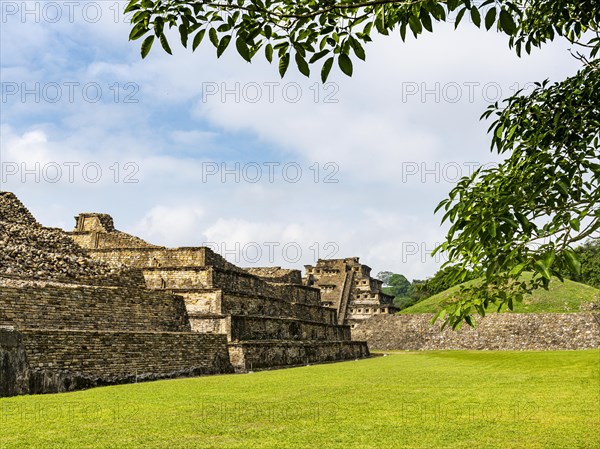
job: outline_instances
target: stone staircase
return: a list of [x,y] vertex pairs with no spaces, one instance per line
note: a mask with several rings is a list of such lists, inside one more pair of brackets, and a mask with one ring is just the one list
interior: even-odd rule
[[352,291],[354,284],[354,271],[347,271],[346,273],[339,304],[338,313],[338,323],[341,325],[345,323],[347,314],[347,309],[351,299]]

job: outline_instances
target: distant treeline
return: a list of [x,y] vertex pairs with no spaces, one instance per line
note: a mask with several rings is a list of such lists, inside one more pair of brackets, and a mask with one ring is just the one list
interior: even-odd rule
[[[384,282],[383,292],[395,296],[394,303],[401,310],[411,306],[424,299],[446,290],[460,283],[475,279],[476,275],[470,274],[462,281],[456,280],[451,269],[448,267],[437,271],[433,277],[423,280],[413,279],[411,283],[404,275],[386,271],[378,273],[377,278]],[[579,273],[562,273],[565,278],[595,287],[600,289],[600,239],[595,238],[574,249],[582,265]]]

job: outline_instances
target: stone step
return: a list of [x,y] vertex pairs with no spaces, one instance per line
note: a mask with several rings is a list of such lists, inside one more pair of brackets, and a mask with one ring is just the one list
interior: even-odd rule
[[0,325],[13,325],[18,328],[39,328],[92,330],[155,331],[184,332],[190,330],[184,303],[180,297],[157,291],[136,288],[81,286],[66,288],[47,284],[44,288],[32,287],[17,288],[0,286]]
[[[53,329],[34,329],[0,330],[0,373],[14,373],[13,390],[0,391],[0,397],[21,394],[54,393],[98,386],[177,377],[229,373],[233,372],[229,357],[226,337],[222,335],[209,335],[190,332],[147,332],[59,330]],[[19,384],[18,379],[26,380]]]
[[337,324],[337,316],[335,310],[317,305],[289,302],[284,300],[265,297],[250,293],[233,293],[223,289],[199,289],[171,289],[172,292],[183,297],[185,301],[187,310],[189,315],[202,314],[247,315],[254,315],[315,321],[327,324]]
[[292,318],[279,318],[250,315],[232,315],[228,316],[213,314],[190,314],[189,319],[193,332],[212,333],[222,333],[227,334],[229,341],[277,340],[284,341],[306,340],[323,341],[346,341],[351,339],[351,327],[308,320],[300,320]]
[[358,359],[370,356],[366,342],[346,341],[332,341],[328,342],[316,341],[245,341],[241,342],[229,343],[229,351],[231,362],[236,372],[245,372],[319,363]]
[[350,326],[345,326],[326,324],[313,321],[299,320],[291,318],[277,318],[258,316],[234,315],[230,319],[230,328],[228,332],[231,341],[277,340],[300,340],[323,341],[347,341],[351,340]]

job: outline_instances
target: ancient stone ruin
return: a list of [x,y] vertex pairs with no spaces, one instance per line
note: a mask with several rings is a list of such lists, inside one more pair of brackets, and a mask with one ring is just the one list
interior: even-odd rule
[[170,249],[149,244],[138,238],[116,230],[110,217],[102,214],[84,213],[76,216],[76,227],[70,236],[96,260],[112,264],[116,263],[141,270],[149,289],[169,292],[180,296],[184,299],[192,330],[199,333],[226,334],[232,363],[236,371],[241,371],[357,358],[369,355],[365,342],[351,342],[350,326],[338,325],[337,311],[321,306],[320,290],[302,285],[302,279],[299,270],[265,269],[242,269],[228,262],[224,258],[205,247],[194,247]]
[[393,314],[398,310],[393,303],[394,296],[385,294],[382,290],[383,282],[370,276],[371,268],[364,264],[360,264],[358,256],[351,258],[318,260],[316,266],[306,265],[306,276],[304,280],[305,285],[318,287],[321,291],[321,301],[322,305],[333,308],[337,311],[339,324],[349,324],[353,329],[359,323],[373,316],[384,314]]
[[299,271],[275,269],[268,272],[240,269],[206,247],[170,249],[149,244],[141,239],[116,230],[110,216],[101,214],[82,214],[77,217],[76,228],[70,235],[62,230],[42,227],[12,193],[0,192],[0,396],[67,391],[95,386],[171,377],[236,372],[360,358],[369,356],[366,342],[351,341],[349,326],[339,325],[336,310],[321,306],[320,290],[303,285]]
[[192,331],[182,298],[166,292],[147,289],[141,271],[98,261],[91,258],[62,230],[42,227],[12,193],[0,192],[0,396],[68,391],[100,385],[182,376],[234,372],[229,357],[226,336],[217,334],[200,334]]

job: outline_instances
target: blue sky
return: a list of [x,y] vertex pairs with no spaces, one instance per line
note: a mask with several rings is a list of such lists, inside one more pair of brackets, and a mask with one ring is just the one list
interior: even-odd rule
[[326,86],[318,83],[318,68],[309,80],[293,71],[280,80],[275,67],[258,57],[251,65],[243,61],[231,47],[219,61],[208,39],[194,54],[173,44],[174,56],[169,56],[157,45],[144,61],[139,57],[139,42],[128,42],[129,25],[120,14],[126,2],[111,1],[59,2],[0,1],[1,101],[0,134],[1,189],[16,192],[43,225],[73,229],[73,216],[81,212],[110,212],[118,228],[156,243],[171,246],[209,245],[240,266],[280,265],[299,268],[315,262],[316,257],[359,257],[375,271],[388,270],[405,274],[409,279],[431,277],[444,260],[428,256],[446,231],[432,211],[461,175],[467,175],[476,166],[493,162],[486,133],[489,123],[478,121],[486,106],[547,77],[558,81],[578,69],[565,44],[557,42],[520,59],[510,50],[505,35],[480,30],[467,23],[456,32],[451,25],[436,25],[433,33],[402,43],[398,35],[376,40],[367,46],[367,63],[357,63],[351,79],[334,70]]

